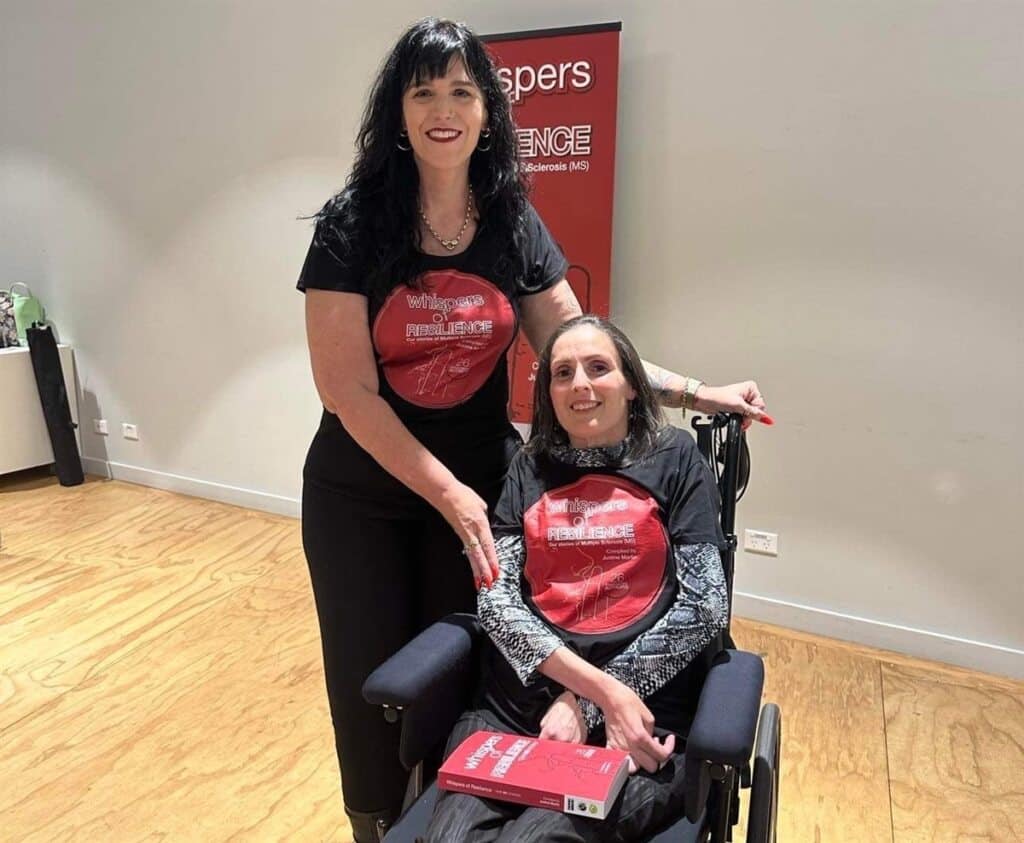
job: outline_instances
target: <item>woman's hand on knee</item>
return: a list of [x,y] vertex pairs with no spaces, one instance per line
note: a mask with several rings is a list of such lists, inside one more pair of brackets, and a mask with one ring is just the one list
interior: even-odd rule
[[608,693],[601,706],[606,722],[607,746],[627,751],[636,766],[630,769],[635,773],[637,767],[653,773],[668,759],[674,749],[674,736],[669,736],[663,743],[652,736],[656,719],[640,697],[624,684],[616,682],[612,691]]
[[[637,772],[641,766],[648,772],[655,772],[663,767],[675,749],[675,734],[669,734],[664,739],[653,738],[654,742],[659,748],[659,756],[661,760],[656,762],[654,767],[647,765],[639,765],[634,759],[634,755],[630,754],[628,761],[629,765],[629,774],[631,775]],[[605,745],[612,747],[610,742]]]
[[468,485],[459,483],[452,486],[444,493],[438,506],[439,511],[463,542],[463,552],[470,564],[477,588],[482,584],[489,588],[499,575],[499,567],[490,528],[486,502]]
[[570,691],[565,691],[554,701],[545,714],[541,721],[540,738],[573,743],[583,743],[586,735],[585,722],[574,694]]

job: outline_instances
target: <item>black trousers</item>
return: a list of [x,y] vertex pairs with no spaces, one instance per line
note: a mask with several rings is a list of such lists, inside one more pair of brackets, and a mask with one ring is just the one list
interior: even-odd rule
[[[386,723],[380,710],[365,703],[360,692],[364,681],[374,669],[430,624],[452,612],[476,612],[476,597],[469,564],[461,552],[462,543],[445,520],[425,504],[397,515],[393,508],[357,499],[306,481],[303,488],[302,537],[318,613],[325,675],[346,807],[355,812],[399,812],[408,775],[398,761],[400,725]],[[478,491],[493,511],[501,486]]]
[[[658,830],[683,811],[684,799],[684,755],[677,750],[657,773],[651,774],[641,771],[629,777],[611,812],[603,821],[547,809],[530,807],[449,791],[440,791],[424,843],[525,843],[542,841],[564,843],[622,843],[639,840]],[[456,724],[445,751],[446,757],[466,738],[478,730],[509,732],[492,713],[484,709],[466,712]]]

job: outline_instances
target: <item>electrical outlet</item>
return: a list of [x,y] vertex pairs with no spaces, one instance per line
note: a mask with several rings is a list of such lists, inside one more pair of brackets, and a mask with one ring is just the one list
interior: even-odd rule
[[139,439],[139,435],[137,425],[123,422],[122,427],[123,438],[136,441]]
[[778,534],[755,530],[746,529],[744,532],[744,550],[750,552],[773,556],[778,556]]
[[103,419],[93,419],[93,425],[94,433],[98,435],[109,435],[107,420]]

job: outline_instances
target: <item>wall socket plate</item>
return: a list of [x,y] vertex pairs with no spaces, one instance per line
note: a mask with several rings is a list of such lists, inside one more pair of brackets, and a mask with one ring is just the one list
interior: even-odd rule
[[123,438],[137,441],[139,437],[138,429],[137,425],[129,423],[123,423],[122,428]]
[[744,550],[750,552],[773,556],[778,556],[778,534],[758,530],[744,529]]
[[93,419],[93,429],[95,434],[100,435],[107,435],[109,434],[107,419]]

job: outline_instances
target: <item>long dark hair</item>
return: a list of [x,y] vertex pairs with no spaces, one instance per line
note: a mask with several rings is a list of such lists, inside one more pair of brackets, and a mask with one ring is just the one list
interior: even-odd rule
[[602,331],[612,342],[618,354],[623,374],[637,396],[629,404],[626,447],[622,464],[633,463],[652,453],[657,448],[659,431],[665,426],[659,402],[644,369],[640,356],[627,336],[609,320],[593,314],[585,314],[566,321],[554,331],[539,356],[534,391],[534,404],[531,437],[525,448],[530,454],[549,455],[553,448],[567,446],[569,442],[566,432],[558,422],[550,395],[552,354],[555,343],[563,335],[574,328],[587,325]]
[[419,21],[404,33],[383,62],[369,95],[356,141],[356,158],[344,189],[325,204],[317,214],[318,235],[339,261],[366,272],[372,291],[383,297],[397,282],[416,285],[419,233],[417,206],[419,179],[412,153],[396,147],[402,127],[402,97],[409,86],[446,75],[452,59],[460,58],[483,96],[488,115],[489,149],[474,151],[470,161],[469,179],[482,225],[499,234],[499,248],[509,260],[517,255],[527,207],[527,188],[520,171],[516,132],[508,99],[503,90],[495,66],[482,41],[464,24],[431,17]]

